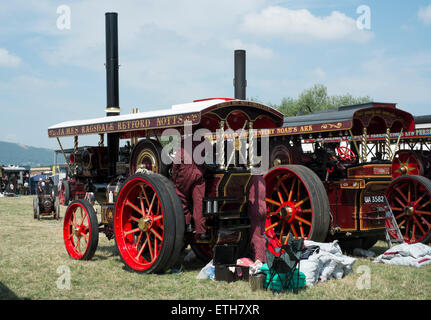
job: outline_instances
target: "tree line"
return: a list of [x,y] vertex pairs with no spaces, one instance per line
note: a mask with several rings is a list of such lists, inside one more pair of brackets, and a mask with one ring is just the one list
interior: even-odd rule
[[326,86],[319,84],[315,84],[313,87],[305,90],[296,98],[289,97],[283,98],[280,104],[268,104],[273,108],[277,109],[285,115],[289,117],[314,113],[318,111],[336,108],[343,106],[361,104],[371,102],[372,100],[369,96],[355,97],[350,94],[338,95],[328,95]]

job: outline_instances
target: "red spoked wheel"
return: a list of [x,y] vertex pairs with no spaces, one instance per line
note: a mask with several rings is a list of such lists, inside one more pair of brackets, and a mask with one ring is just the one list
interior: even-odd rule
[[69,203],[70,199],[70,182],[66,180],[63,180],[59,185],[58,195],[59,199],[61,205],[65,205],[66,207]]
[[419,155],[409,150],[402,150],[396,154],[393,160],[392,167],[392,175],[393,179],[397,178],[403,175],[424,175],[424,168],[423,163],[420,158]]
[[139,272],[152,273],[163,272],[175,262],[172,257],[178,257],[181,249],[184,232],[184,216],[181,205],[174,189],[169,184],[166,178],[158,174],[144,174],[138,173],[128,178],[124,183],[117,199],[114,220],[114,229],[116,242],[122,261],[131,269]]
[[337,150],[338,155],[343,161],[354,162],[355,162],[357,158],[354,152],[350,149],[346,147],[339,147]]
[[80,260],[90,260],[94,255],[97,248],[99,235],[97,218],[96,213],[91,205],[87,201],[81,200],[75,200],[68,207],[65,214],[63,226],[63,236],[67,252],[72,258]]
[[401,176],[393,181],[387,189],[386,195],[405,242],[410,243],[418,243],[416,242],[429,243],[431,240],[431,181],[423,176]]
[[[287,166],[281,166],[273,169],[265,176],[266,186],[266,193],[267,215],[265,226],[265,233],[274,248],[276,248],[288,243],[288,239],[292,234],[296,239],[301,238],[320,242],[325,241],[329,227],[329,201],[324,187],[318,176],[313,171],[306,167],[298,165],[291,165]],[[272,250],[271,245],[267,249]]]

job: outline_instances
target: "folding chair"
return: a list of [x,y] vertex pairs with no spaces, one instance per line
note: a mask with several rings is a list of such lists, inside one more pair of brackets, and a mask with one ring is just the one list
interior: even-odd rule
[[[267,263],[269,270],[269,280],[265,287],[266,291],[269,287],[273,291],[285,291],[291,288],[294,294],[298,294],[299,281],[300,275],[299,270],[301,253],[303,250],[304,239],[295,240],[293,235],[289,236],[288,243],[277,248],[273,246],[265,234],[268,247],[272,248],[273,253],[270,249],[266,251]],[[297,277],[295,284],[294,277],[296,271]]]

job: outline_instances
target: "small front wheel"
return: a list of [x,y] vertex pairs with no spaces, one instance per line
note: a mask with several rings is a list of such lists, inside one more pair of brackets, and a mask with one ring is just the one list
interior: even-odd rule
[[65,214],[63,228],[63,233],[66,250],[71,257],[78,260],[89,260],[93,257],[97,247],[99,238],[98,223],[96,213],[91,205],[87,201],[81,200],[75,200],[68,207]]

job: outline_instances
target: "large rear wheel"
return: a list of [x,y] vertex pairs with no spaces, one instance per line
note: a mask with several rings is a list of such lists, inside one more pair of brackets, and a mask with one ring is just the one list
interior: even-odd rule
[[63,226],[63,233],[66,249],[69,255],[73,258],[79,260],[90,260],[94,255],[97,248],[99,236],[97,216],[93,208],[87,201],[81,200],[74,200],[68,207],[65,214]]
[[133,174],[139,169],[146,169],[155,173],[158,173],[166,177],[168,173],[168,166],[164,164],[161,157],[162,151],[162,146],[156,141],[149,139],[144,139],[139,142],[133,149],[130,160],[130,173]]
[[386,192],[386,195],[405,242],[410,243],[418,243],[416,242],[429,243],[431,240],[431,180],[423,176],[405,175],[394,180],[389,186]]
[[329,203],[326,191],[323,184],[315,173],[308,168],[300,165],[289,165],[272,168],[265,177],[266,185],[266,193],[267,215],[265,227],[265,233],[273,247],[279,247],[283,244],[287,243],[289,237],[293,235],[296,239],[302,238],[319,242],[325,241],[329,228]]
[[124,183],[119,193],[116,203],[114,221],[114,228],[116,243],[121,258],[127,267],[135,271],[149,273],[161,273],[170,267],[179,256],[182,246],[182,237],[184,233],[184,216],[180,202],[173,188],[166,179],[158,174],[146,174],[138,173],[128,178]]

